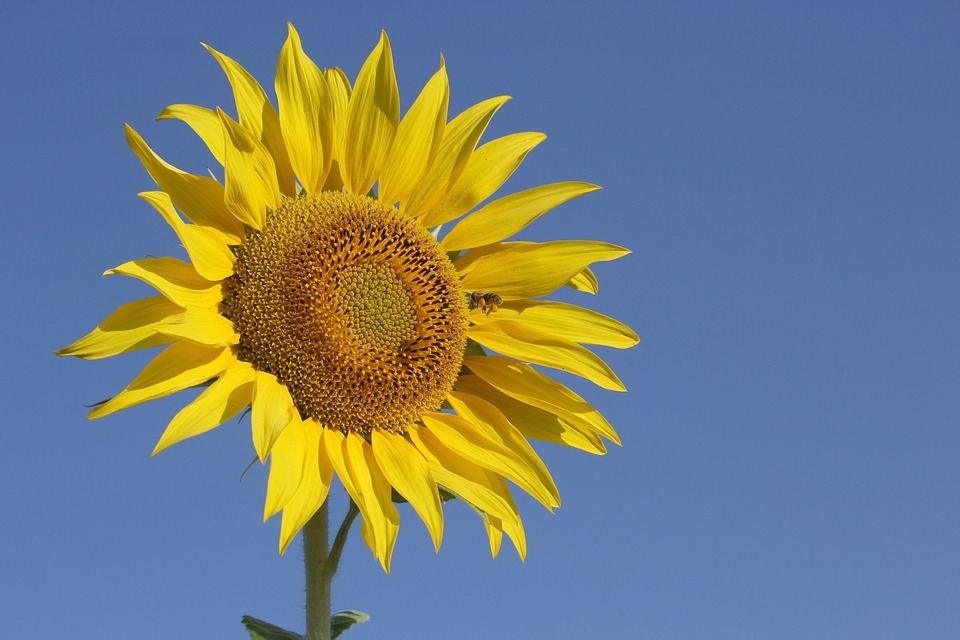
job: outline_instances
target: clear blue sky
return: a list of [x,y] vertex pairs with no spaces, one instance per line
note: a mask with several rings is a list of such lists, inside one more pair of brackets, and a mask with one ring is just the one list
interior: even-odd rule
[[[506,186],[507,192],[557,180],[586,180],[605,188],[554,211],[530,229],[525,239],[582,238],[613,241],[634,250],[625,260],[599,266],[601,293],[586,303],[631,325],[644,339],[637,349],[603,353],[630,390],[620,395],[573,382],[618,428],[625,444],[602,457],[540,446],[565,502],[555,515],[521,499],[530,549],[525,564],[507,547],[491,561],[481,524],[463,504],[449,504],[444,545],[436,556],[423,526],[407,511],[389,577],[356,536],[350,541],[334,589],[334,608],[361,608],[374,618],[344,638],[456,638],[859,639],[960,637],[960,214],[960,5],[954,2],[556,3],[245,2],[39,2],[0,7],[1,182],[7,226],[2,238],[4,460],[0,468],[0,594],[5,638],[244,638],[238,617],[246,613],[302,631],[302,582],[299,544],[277,557],[278,522],[260,523],[266,473],[259,466],[238,481],[253,453],[247,424],[222,428],[150,458],[149,453],[183,396],[87,423],[84,406],[118,391],[146,361],[143,354],[90,363],[51,356],[125,301],[148,294],[145,286],[98,274],[131,258],[176,253],[176,240],[152,209],[134,195],[154,185],[124,142],[122,122],[130,122],[167,160],[198,173],[213,161],[182,123],[152,121],[171,102],[232,106],[229,87],[201,40],[233,56],[269,87],[288,19],[299,28],[306,51],[322,66],[340,66],[353,78],[384,27],[391,36],[404,109],[446,56],[453,112],[493,95],[514,96],[493,121],[488,137],[530,129],[550,135]],[[345,509],[341,491],[334,499],[334,518]]]

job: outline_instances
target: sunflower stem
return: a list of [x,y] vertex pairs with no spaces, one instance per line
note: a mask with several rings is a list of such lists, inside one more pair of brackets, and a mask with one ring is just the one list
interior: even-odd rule
[[330,598],[332,573],[325,570],[328,557],[328,501],[324,501],[319,510],[312,516],[303,529],[304,557],[306,580],[306,640],[330,640],[331,602]]
[[336,573],[342,552],[351,526],[357,515],[359,515],[359,508],[351,499],[349,508],[347,513],[337,532],[334,542],[322,569],[330,583]]

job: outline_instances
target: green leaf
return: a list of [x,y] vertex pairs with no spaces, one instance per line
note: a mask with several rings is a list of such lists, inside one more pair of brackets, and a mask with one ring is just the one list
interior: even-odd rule
[[366,614],[359,611],[351,610],[346,610],[335,613],[331,617],[331,640],[334,640],[342,634],[346,630],[355,624],[368,621],[371,618]]
[[253,640],[305,640],[305,636],[286,630],[261,620],[248,616],[242,616],[242,622]]

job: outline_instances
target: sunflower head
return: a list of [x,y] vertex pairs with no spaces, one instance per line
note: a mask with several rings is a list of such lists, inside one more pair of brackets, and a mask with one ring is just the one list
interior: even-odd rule
[[142,258],[107,271],[142,279],[159,293],[121,306],[89,334],[57,353],[95,359],[149,347],[165,347],[125,389],[89,413],[95,418],[191,387],[204,389],[172,418],[154,452],[219,426],[249,406],[254,447],[261,461],[271,459],[264,518],[281,512],[281,552],[323,503],[335,475],[363,514],[363,537],[387,571],[401,517],[391,497],[398,492],[423,520],[437,548],[444,531],[439,486],[469,503],[481,514],[495,556],[506,532],[522,557],[527,553],[523,528],[508,481],[551,509],[560,505],[556,484],[528,441],[537,439],[603,454],[602,438],[619,443],[617,433],[592,405],[533,366],[564,370],[608,389],[624,391],[621,381],[585,344],[626,348],[638,343],[636,334],[619,322],[588,309],[544,298],[565,285],[595,294],[598,286],[591,264],[625,256],[624,248],[596,241],[518,242],[509,239],[553,207],[598,188],[585,182],[560,182],[492,198],[543,135],[521,132],[479,144],[488,122],[508,98],[492,98],[448,119],[448,85],[444,61],[402,117],[389,40],[384,32],[353,83],[337,68],[321,70],[305,53],[292,25],[276,66],[276,107],[259,83],[236,61],[208,46],[233,88],[237,114],[180,103],[165,108],[159,118],[180,120],[193,128],[223,169],[220,177],[189,174],[160,159],[134,129],[127,127],[127,141],[159,188],[139,194],[161,214],[179,238],[189,259]]
[[286,386],[299,413],[343,433],[356,433],[368,439],[373,429],[401,433],[423,413],[439,410],[458,377],[466,342],[466,304],[455,268],[429,232],[414,220],[373,198],[332,191],[284,199],[260,231],[251,231],[237,250],[235,274],[226,280],[222,314],[232,321],[238,335],[237,358],[273,375]]

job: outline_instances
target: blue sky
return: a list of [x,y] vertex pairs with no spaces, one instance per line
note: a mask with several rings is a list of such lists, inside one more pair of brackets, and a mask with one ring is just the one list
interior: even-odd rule
[[[129,122],[169,161],[199,173],[212,161],[184,125],[153,119],[171,103],[232,106],[229,87],[201,40],[234,57],[270,88],[277,55],[292,20],[315,62],[355,74],[384,27],[391,36],[404,109],[445,56],[451,83],[451,113],[496,94],[514,97],[495,118],[486,138],[529,129],[549,134],[504,188],[509,192],[558,180],[585,180],[605,188],[553,211],[525,232],[524,239],[583,238],[616,242],[634,250],[630,257],[598,267],[601,293],[581,302],[629,323],[644,339],[635,350],[602,352],[630,390],[622,395],[571,382],[618,427],[624,443],[603,457],[539,446],[562,492],[563,507],[553,515],[521,498],[530,554],[522,564],[509,547],[491,561],[482,527],[465,505],[448,504],[444,545],[436,556],[421,523],[406,511],[390,575],[385,575],[354,531],[334,586],[333,608],[358,608],[374,617],[344,638],[655,638],[662,639],[955,638],[960,636],[960,336],[960,217],[960,7],[955,3],[512,3],[276,2],[41,2],[0,7],[0,79],[4,92],[0,176],[9,226],[3,236],[5,460],[0,467],[0,591],[7,637],[242,638],[241,613],[302,631],[302,569],[298,544],[277,556],[278,522],[260,523],[266,474],[260,466],[238,479],[253,455],[247,424],[227,426],[149,458],[150,450],[184,397],[176,396],[90,423],[83,405],[114,394],[144,365],[146,353],[92,363],[55,358],[50,352],[82,335],[119,304],[146,294],[144,286],[98,274],[131,258],[177,252],[174,236],[136,193],[154,186],[124,141],[122,123]],[[333,499],[333,519],[346,509],[341,491]]]

